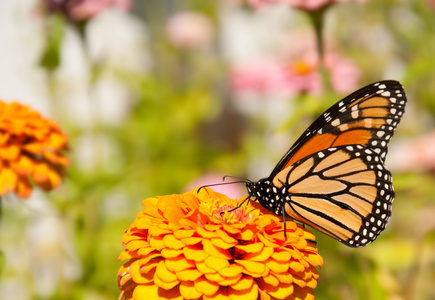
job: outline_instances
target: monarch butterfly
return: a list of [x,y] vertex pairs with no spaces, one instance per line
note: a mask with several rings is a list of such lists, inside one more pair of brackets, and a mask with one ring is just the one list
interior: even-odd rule
[[391,207],[395,194],[393,187],[391,174],[384,165],[387,152],[387,145],[404,112],[404,108],[407,100],[402,86],[399,82],[388,80],[369,85],[349,95],[328,109],[309,127],[288,151],[273,170],[269,177],[253,182],[246,183],[249,195],[247,199],[254,197],[267,209],[278,215],[288,216],[312,227],[351,247],[361,247],[373,242],[384,229],[391,215]]

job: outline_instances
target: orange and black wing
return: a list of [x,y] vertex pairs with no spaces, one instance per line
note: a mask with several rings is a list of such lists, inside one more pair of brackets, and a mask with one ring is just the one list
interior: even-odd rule
[[391,214],[391,204],[395,196],[390,172],[383,166],[387,151],[387,145],[404,112],[406,97],[401,84],[395,81],[382,81],[362,88],[340,101],[329,109],[310,126],[281,160],[266,181],[283,195],[282,204],[276,211],[284,210],[287,215],[317,229],[351,247],[362,247],[375,240],[385,227]]
[[391,174],[384,166],[380,155],[368,147],[361,145],[349,145],[330,148],[309,155],[277,174],[273,182],[275,187],[285,186],[287,192],[284,199],[284,209],[287,215],[295,219],[313,227],[351,247],[359,247],[364,246],[375,240],[384,229],[391,215],[391,204],[394,198],[394,193]]
[[403,114],[406,101],[405,93],[401,84],[396,81],[388,80],[378,82],[367,86],[351,94],[334,105],[319,117],[302,135],[295,143],[281,160],[272,172],[268,179],[273,179],[279,172],[305,157],[317,152],[331,147],[335,147],[347,145],[363,145],[377,153],[383,161],[387,153],[387,145],[393,134],[395,129]]

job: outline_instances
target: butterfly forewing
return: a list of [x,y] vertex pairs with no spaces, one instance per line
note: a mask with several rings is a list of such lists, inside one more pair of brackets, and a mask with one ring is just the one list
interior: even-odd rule
[[379,154],[383,160],[387,153],[387,145],[404,112],[404,108],[406,103],[406,97],[402,85],[396,81],[382,81],[367,86],[357,91],[335,104],[324,113],[307,129],[286,154],[271,173],[271,177],[274,177],[278,172],[299,160],[311,154],[321,150],[336,146],[356,144],[364,145],[371,148]]
[[367,86],[357,91],[335,104],[319,117],[301,136],[280,161],[268,178],[247,184],[249,193],[257,198],[262,205],[277,214],[285,213],[291,217],[315,228],[351,247],[364,246],[375,240],[384,229],[391,214],[391,204],[394,198],[391,173],[384,166],[388,143],[404,112],[406,98],[402,85],[396,81],[382,81]]

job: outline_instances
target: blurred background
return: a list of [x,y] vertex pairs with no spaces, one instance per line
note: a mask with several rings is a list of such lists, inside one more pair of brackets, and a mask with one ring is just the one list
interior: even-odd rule
[[[435,0],[338,1],[318,10],[292,6],[291,1],[116,0],[17,0],[0,2],[0,100],[24,102],[60,124],[69,137],[71,162],[66,179],[56,190],[47,194],[36,189],[28,200],[4,197],[0,227],[0,299],[116,299],[119,294],[115,276],[121,263],[116,260],[122,250],[121,237],[141,209],[141,201],[148,197],[182,192],[204,184],[220,182],[224,174],[256,180],[268,176],[277,162],[310,123],[328,107],[358,88],[382,79],[394,79],[403,82],[408,98],[406,113],[391,142],[386,164],[393,174],[396,193],[392,217],[386,230],[373,244],[361,249],[351,249],[315,231],[319,251],[325,261],[315,293],[317,299],[435,299],[435,56]],[[233,197],[246,195],[244,185],[231,185],[215,189]],[[315,30],[322,31],[323,63],[319,61]]]

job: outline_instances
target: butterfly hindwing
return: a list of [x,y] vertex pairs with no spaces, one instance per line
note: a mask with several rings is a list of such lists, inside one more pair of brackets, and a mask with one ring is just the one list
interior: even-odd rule
[[285,188],[288,194],[284,207],[286,214],[331,236],[349,246],[356,247],[363,246],[373,241],[385,227],[391,213],[391,204],[394,198],[391,174],[385,167],[379,155],[371,149],[361,145],[349,145],[326,149],[310,155],[292,165],[289,172],[283,171],[276,176],[273,184],[278,188]]

